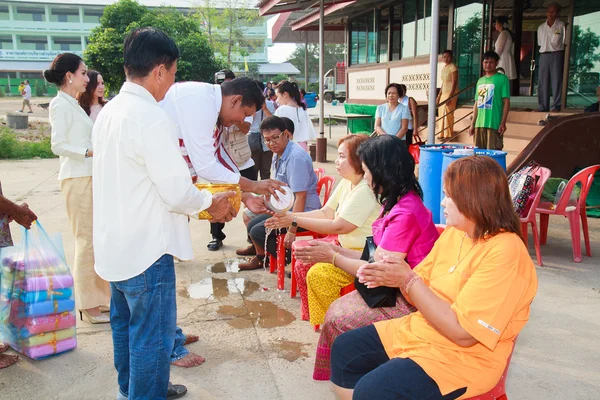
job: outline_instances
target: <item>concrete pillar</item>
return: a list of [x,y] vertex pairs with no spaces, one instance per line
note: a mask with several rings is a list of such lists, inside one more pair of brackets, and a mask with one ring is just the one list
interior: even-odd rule
[[15,16],[14,17],[14,12],[13,7],[11,3],[8,3],[9,20],[14,20]]
[[18,49],[17,35],[16,34],[12,34],[13,49],[16,50]]
[[53,50],[52,45],[52,40],[51,35],[47,35],[47,43],[48,49],[46,50]]
[[325,43],[324,38],[324,0],[320,0],[319,35],[319,109],[319,136],[317,140],[316,156],[317,162],[327,162],[327,140],[324,134],[324,82],[323,78],[324,72],[324,47]]
[[432,23],[435,21],[439,21],[440,11],[440,0],[432,0],[432,11],[431,38],[430,61],[430,82],[428,104],[428,124],[427,128],[428,136],[427,144],[435,144],[436,124],[435,125],[436,115],[437,81],[438,54],[439,50],[439,23]]
[[308,91],[309,79],[309,63],[308,44],[309,40],[308,39],[309,32],[307,29],[305,32],[305,58],[304,62],[305,76],[305,90]]
[[83,6],[80,6],[79,9],[79,15],[80,23],[83,23],[84,21],[84,11]]
[[50,22],[51,12],[50,6],[49,5],[45,5],[45,20],[46,22]]
[[81,43],[82,51],[85,50],[86,46],[86,42],[85,37],[83,34],[80,38],[81,39]]

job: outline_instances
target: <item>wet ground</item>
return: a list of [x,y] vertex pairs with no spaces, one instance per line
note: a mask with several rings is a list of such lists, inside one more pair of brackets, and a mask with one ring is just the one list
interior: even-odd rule
[[[178,322],[185,332],[200,335],[200,341],[188,347],[208,359],[203,365],[192,369],[172,367],[172,381],[188,385],[187,399],[329,400],[334,398],[328,383],[312,381],[315,349],[318,337],[308,322],[300,320],[300,302],[289,297],[289,278],[285,280],[285,292],[276,289],[276,276],[263,270],[239,271],[235,249],[247,247],[245,231],[240,217],[225,226],[225,246],[218,252],[207,252],[206,245],[210,239],[208,222],[195,220],[190,223],[195,255],[194,260],[176,264],[177,282]],[[520,400],[593,400],[600,391],[598,376],[600,346],[600,219],[590,219],[593,258],[585,257],[580,264],[572,263],[569,231],[564,218],[551,218],[548,245],[543,248],[545,268],[538,268],[539,290],[532,309],[531,320],[520,335],[508,375],[507,386],[509,398]],[[17,365],[0,372],[0,399],[54,399],[77,400],[114,399],[116,391],[116,375],[114,370],[110,329],[108,325],[93,325],[78,321],[78,347],[75,351],[42,361],[32,361],[23,356]],[[0,162],[0,178],[5,196],[29,203],[49,232],[62,232],[67,259],[71,262],[73,255],[73,240],[56,174],[59,160],[33,160],[20,162]],[[331,175],[335,173],[333,163],[323,165]],[[21,232],[14,226],[15,240],[19,239]]]

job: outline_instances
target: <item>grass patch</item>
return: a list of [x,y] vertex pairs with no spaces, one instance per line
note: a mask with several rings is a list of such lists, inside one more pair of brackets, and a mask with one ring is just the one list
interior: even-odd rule
[[46,136],[38,140],[23,140],[11,129],[7,127],[0,127],[0,159],[9,159],[13,160],[20,159],[45,158],[56,158],[51,149],[50,137]]

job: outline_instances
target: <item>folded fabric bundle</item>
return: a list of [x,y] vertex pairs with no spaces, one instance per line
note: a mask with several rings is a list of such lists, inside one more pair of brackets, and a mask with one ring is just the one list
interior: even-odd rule
[[70,275],[46,275],[44,276],[26,276],[24,281],[15,282],[15,286],[25,291],[31,292],[67,288],[73,287],[73,277]]
[[62,300],[67,299],[72,297],[73,292],[71,288],[64,288],[62,289],[53,289],[52,291],[44,290],[35,292],[21,291],[19,295],[20,300],[25,303],[34,303],[46,301],[58,300]]
[[76,336],[76,332],[75,327],[71,327],[71,328],[48,332],[43,333],[32,336],[25,338],[20,337],[16,335],[17,331],[12,331],[16,334],[11,341],[15,343],[17,347],[23,348],[55,343],[58,341],[64,340]]
[[75,301],[71,299],[66,299],[64,300],[57,300],[34,303],[24,303],[18,300],[13,300],[11,310],[11,316],[15,316],[18,318],[35,317],[53,314],[57,314],[68,311],[74,311]]
[[15,350],[33,359],[39,359],[47,357],[53,355],[65,352],[74,349],[77,345],[76,337],[72,337],[67,339],[54,342],[38,346],[29,347],[25,347],[21,348],[14,343],[10,343],[11,347]]
[[3,265],[13,269],[30,271],[33,270],[46,270],[49,268],[57,267],[62,269],[67,268],[64,260],[57,257],[51,257],[44,259],[39,258],[35,259],[12,259],[9,257],[5,257],[3,260]]
[[63,313],[38,317],[22,318],[23,319],[15,318],[11,318],[10,323],[21,330],[17,333],[21,337],[27,337],[36,334],[74,327],[76,324],[76,318],[74,314],[70,312],[65,312]]

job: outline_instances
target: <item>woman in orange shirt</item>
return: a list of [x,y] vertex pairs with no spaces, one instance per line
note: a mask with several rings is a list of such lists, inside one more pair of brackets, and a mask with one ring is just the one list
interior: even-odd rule
[[359,279],[369,287],[387,286],[400,288],[402,295],[419,310],[402,318],[383,321],[342,334],[333,344],[331,360],[331,378],[340,399],[449,399],[468,398],[488,392],[498,383],[505,368],[516,337],[529,318],[530,306],[537,289],[537,279],[534,266],[521,237],[520,222],[513,209],[505,173],[495,161],[487,156],[465,157],[450,165],[444,177],[445,198],[442,203],[448,227],[435,244],[430,254],[413,270],[403,261],[386,255],[383,261],[362,266],[358,273]]

